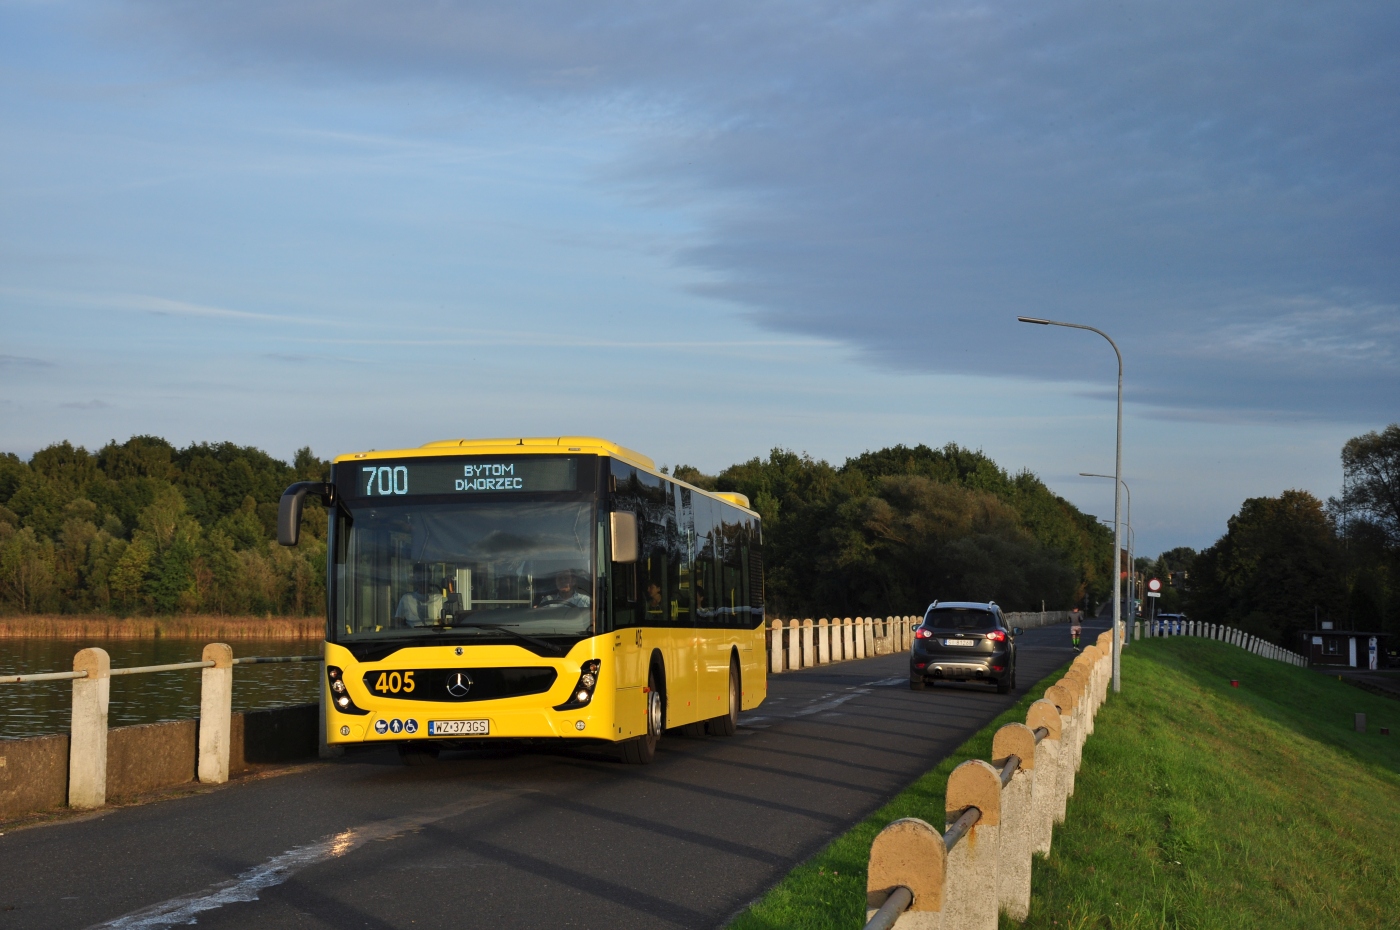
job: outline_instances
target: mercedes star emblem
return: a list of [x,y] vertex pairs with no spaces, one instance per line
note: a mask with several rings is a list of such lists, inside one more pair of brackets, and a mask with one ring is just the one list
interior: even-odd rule
[[460,671],[449,673],[446,680],[446,689],[451,696],[459,698],[466,696],[472,685],[472,680],[467,673]]

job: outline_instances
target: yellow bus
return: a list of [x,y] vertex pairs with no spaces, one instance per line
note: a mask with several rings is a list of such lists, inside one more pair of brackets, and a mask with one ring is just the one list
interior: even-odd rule
[[405,762],[420,765],[448,749],[495,740],[574,740],[615,746],[624,762],[650,763],[663,730],[732,736],[740,711],[758,706],[766,696],[761,520],[742,495],[705,491],[660,473],[651,459],[606,440],[582,437],[439,441],[414,449],[353,453],[335,458],[329,483],[298,482],[285,491],[279,506],[279,543],[296,546],[305,495],[316,494],[329,509],[324,695],[326,738],[331,743],[395,742]]

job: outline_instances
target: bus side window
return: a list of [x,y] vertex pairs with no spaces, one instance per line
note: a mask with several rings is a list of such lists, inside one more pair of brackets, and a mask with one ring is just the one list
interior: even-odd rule
[[726,519],[723,525],[723,538],[724,542],[721,569],[726,626],[740,626],[747,615],[747,605],[741,593],[741,577],[742,551],[741,540],[742,524],[734,518],[740,515],[732,512],[726,514]]
[[646,564],[647,552],[645,548],[646,521],[635,469],[613,461],[614,490],[611,503],[614,510],[631,512],[638,515],[639,539],[643,545],[638,562],[629,563],[609,562],[613,621],[614,628],[639,626],[643,621],[639,592],[638,575]]
[[681,626],[690,626],[695,622],[692,613],[694,537],[694,516],[691,491],[673,485],[674,518],[671,528],[672,532],[670,541],[671,555],[668,566],[668,589],[671,602],[671,623]]

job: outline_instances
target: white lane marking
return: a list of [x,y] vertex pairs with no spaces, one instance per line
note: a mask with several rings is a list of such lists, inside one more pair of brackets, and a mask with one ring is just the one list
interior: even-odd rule
[[840,705],[863,694],[870,694],[869,688],[857,688],[850,693],[832,700],[807,706],[796,711],[792,716],[796,717],[805,716],[831,710]]
[[867,683],[869,686],[880,687],[887,687],[906,684],[909,679],[904,676],[897,676]]
[[305,868],[333,858],[339,858],[371,841],[392,839],[427,825],[499,801],[529,793],[523,789],[491,792],[441,808],[351,828],[311,844],[290,849],[228,880],[191,894],[179,896],[102,923],[91,925],[87,930],[160,930],[174,926],[196,924],[199,914],[231,904],[257,901],[261,891],[281,883]]

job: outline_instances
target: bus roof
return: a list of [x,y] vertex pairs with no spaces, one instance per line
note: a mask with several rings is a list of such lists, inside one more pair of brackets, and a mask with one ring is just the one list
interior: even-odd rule
[[[608,456],[656,473],[658,468],[652,459],[636,451],[602,438],[575,436],[476,439],[453,439],[430,442],[416,448],[392,450],[371,450],[364,452],[343,454],[333,458],[335,463],[367,460],[451,455],[455,454],[476,455],[556,454],[564,451]],[[746,496],[733,492],[713,492],[695,488],[702,493],[716,497],[747,510],[752,509]]]
[[562,436],[558,437],[522,437],[479,439],[454,439],[433,441],[416,448],[392,450],[378,450],[340,455],[333,460],[337,463],[359,460],[460,454],[481,455],[556,454],[562,452],[576,452],[610,456],[654,471],[656,466],[653,460],[640,453],[604,439],[593,437]]

